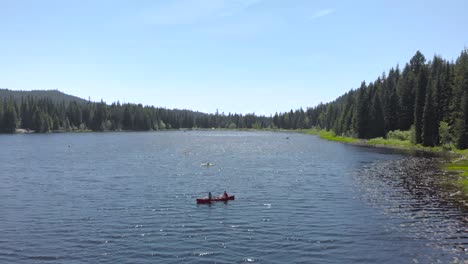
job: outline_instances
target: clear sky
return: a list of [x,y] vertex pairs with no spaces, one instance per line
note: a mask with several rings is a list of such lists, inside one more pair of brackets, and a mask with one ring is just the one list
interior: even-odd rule
[[0,87],[17,90],[54,89],[93,100],[132,102],[171,108],[183,108],[208,112],[229,112],[266,114],[311,106],[330,101],[351,89],[359,87],[361,80],[372,81],[398,63],[402,66],[419,50],[429,59],[436,53],[452,61],[468,44],[468,1],[432,1],[426,0],[358,1],[266,0],[82,0],[50,1],[0,0]]

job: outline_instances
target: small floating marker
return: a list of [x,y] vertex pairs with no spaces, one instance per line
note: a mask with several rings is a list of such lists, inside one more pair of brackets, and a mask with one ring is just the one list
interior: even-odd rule
[[211,255],[214,253],[212,252],[203,252],[196,254],[199,256],[204,256]]

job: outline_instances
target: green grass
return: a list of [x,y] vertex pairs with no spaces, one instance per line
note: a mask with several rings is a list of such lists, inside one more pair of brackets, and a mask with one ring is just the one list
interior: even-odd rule
[[413,145],[409,140],[387,139],[386,139],[379,137],[381,138],[376,138],[368,140],[367,143],[368,144],[375,146],[381,145],[384,146],[394,146],[403,148],[408,149],[415,147],[414,143]]
[[444,167],[445,170],[450,171],[458,172],[460,173],[458,179],[454,180],[454,183],[460,187],[466,195],[467,193],[468,195],[468,160],[466,160],[466,155],[459,160],[451,163],[446,164]]
[[468,194],[468,170],[465,170],[460,176],[459,178],[454,181],[455,184],[459,186],[463,191],[466,194]]
[[320,138],[332,141],[347,143],[357,143],[359,140],[355,138],[339,136],[337,136],[332,132],[321,132],[319,135]]
[[468,149],[463,150],[455,149],[453,151],[458,154],[465,157],[468,157]]
[[445,165],[444,168],[449,171],[456,171],[461,173],[461,176],[468,177],[468,161],[460,161],[451,163]]
[[338,142],[349,143],[355,143],[359,142],[359,140],[355,138],[349,137],[337,136],[334,132],[330,131],[314,129],[310,129],[302,131],[306,133],[306,134],[317,135],[321,138],[326,140]]
[[383,146],[387,147],[400,149],[412,151],[416,150],[417,151],[421,151],[437,153],[442,153],[448,151],[443,148],[444,147],[439,146],[435,147],[426,147],[419,144],[414,144],[410,142],[410,140],[389,139],[385,139],[380,137],[379,138],[375,138],[367,140],[366,144],[374,146]]

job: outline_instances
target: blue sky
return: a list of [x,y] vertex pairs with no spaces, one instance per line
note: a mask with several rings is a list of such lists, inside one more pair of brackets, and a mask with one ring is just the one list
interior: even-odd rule
[[429,59],[436,53],[448,59],[455,59],[464,47],[468,47],[468,1],[397,1],[227,0],[122,1],[118,0],[90,0],[48,1],[0,0],[0,87],[17,90],[54,89],[93,100],[132,102],[171,108],[184,108],[208,112],[229,112],[266,114],[311,106],[330,101],[351,89],[359,87],[361,80],[372,81],[398,63],[402,66],[419,50]]

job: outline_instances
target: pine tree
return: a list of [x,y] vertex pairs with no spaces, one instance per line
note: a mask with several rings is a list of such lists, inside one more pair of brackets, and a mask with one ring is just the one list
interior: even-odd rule
[[429,102],[426,99],[426,104],[431,103],[432,111],[432,116],[426,116],[431,119],[429,121],[423,117],[423,122],[430,121],[433,133],[432,145],[438,145],[440,141],[440,134],[438,129],[440,122],[444,120],[444,111],[446,100],[447,95],[449,92],[445,87],[446,84],[444,74],[445,76],[446,68],[445,70],[446,65],[445,61],[439,56],[434,56],[430,69],[430,76],[428,84],[428,91],[432,93]]
[[435,111],[432,94],[432,89],[428,89],[427,92],[426,97],[423,114],[422,135],[422,142],[424,146],[435,146],[438,142],[438,126],[439,122],[435,115]]
[[14,133],[16,129],[17,117],[16,109],[12,103],[10,103],[10,104],[6,106],[3,116],[3,130],[7,133]]
[[279,120],[279,116],[277,112],[276,112],[273,118],[273,125],[276,127],[280,127]]
[[105,127],[104,125],[107,119],[107,106],[101,99],[101,102],[96,105],[96,109],[93,116],[90,128],[94,131],[104,131]]
[[355,131],[357,131],[357,134],[358,138],[367,138],[368,132],[368,125],[369,121],[368,118],[369,108],[368,104],[369,102],[367,90],[367,86],[366,86],[365,82],[362,82],[358,92],[356,111],[355,118],[356,116],[355,123]]
[[375,93],[372,102],[370,112],[370,133],[368,137],[372,138],[385,136],[385,126],[383,113],[382,108],[382,106],[378,93]]
[[3,111],[4,113],[3,108],[2,102],[0,99],[0,134],[3,130],[4,132],[3,117]]
[[32,115],[30,107],[30,102],[29,104],[30,99],[28,98],[24,98],[22,99],[21,108],[21,115],[20,113],[21,119],[21,127],[27,129],[33,128],[32,127]]
[[398,121],[399,103],[399,99],[397,93],[397,86],[399,75],[399,69],[397,68],[396,70],[392,69],[390,71],[387,79],[384,81],[385,85],[383,109],[384,114],[385,130],[386,132],[391,131],[398,129]]
[[34,110],[33,121],[33,127],[32,127],[35,132],[38,133],[46,132],[44,122],[45,124],[44,115],[41,110],[36,110],[35,112]]
[[339,135],[347,133],[352,133],[352,126],[353,114],[355,111],[355,96],[353,92],[349,92],[351,93],[346,94],[343,109],[341,112],[339,119],[338,131],[334,131]]
[[448,123],[451,121],[450,102],[452,97],[454,76],[453,65],[446,61],[443,72],[441,76],[441,90],[439,96],[440,99],[439,102],[440,119]]
[[129,108],[131,107],[128,105],[124,105],[123,123],[123,128],[126,130],[132,130],[133,128],[133,117],[131,112]]
[[416,87],[414,115],[415,137],[416,143],[422,143],[422,133],[423,121],[424,105],[426,97],[427,76],[427,72],[426,68],[420,68],[421,70],[419,71],[416,83]]
[[[463,88],[465,88],[464,95],[462,101],[461,116],[457,123],[457,147],[460,149],[464,149],[468,148],[468,85]],[[467,82],[468,84],[468,79]]]
[[463,149],[468,148],[468,51],[466,48],[457,60],[456,65],[455,85],[454,89],[453,108],[454,106],[453,113],[455,128],[455,133],[456,143],[458,148]]
[[406,130],[410,129],[411,125],[413,124],[414,118],[414,92],[415,74],[411,70],[411,69],[408,63],[403,70],[402,76],[397,85],[397,92],[399,100],[399,130]]

